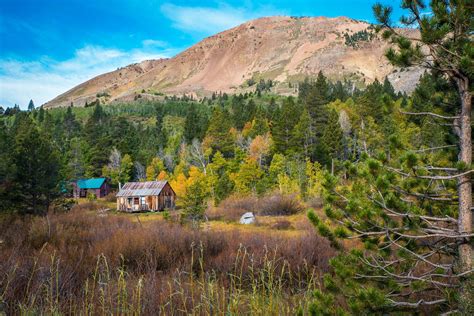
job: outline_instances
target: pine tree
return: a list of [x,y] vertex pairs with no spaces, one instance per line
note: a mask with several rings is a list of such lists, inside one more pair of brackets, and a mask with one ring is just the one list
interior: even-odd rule
[[294,101],[294,99],[290,97],[284,101],[282,106],[277,113],[274,121],[272,127],[272,135],[273,141],[274,151],[278,153],[287,153],[290,149],[292,145],[291,143],[294,126],[296,125],[300,116],[301,110]]
[[292,153],[299,156],[309,157],[312,153],[311,140],[312,142],[311,136],[312,138],[311,131],[311,118],[308,111],[304,109],[299,119],[299,121],[292,132],[292,139],[291,143]]
[[63,129],[67,139],[69,140],[70,139],[77,135],[80,129],[80,125],[77,121],[71,107],[68,107],[64,116],[63,121]]
[[310,156],[313,161],[317,159],[317,151],[322,149],[322,147],[317,148],[317,144],[322,136],[325,127],[327,123],[328,113],[326,106],[329,101],[329,86],[324,74],[320,71],[315,84],[311,86],[307,99],[305,101],[305,106],[311,118],[310,131],[310,135],[309,146]]
[[213,152],[221,152],[225,157],[229,157],[233,156],[234,148],[234,141],[232,135],[230,134],[231,124],[228,113],[218,108],[215,108],[210,121],[210,123],[205,138],[203,142],[206,148],[211,148]]
[[15,135],[13,151],[11,157],[11,162],[14,167],[12,172],[11,179],[13,185],[11,197],[15,199],[15,206],[19,213],[37,214],[44,215],[47,211],[50,203],[58,193],[59,167],[59,162],[58,153],[52,145],[48,136],[40,132],[32,120],[28,117],[24,117],[19,124]]
[[396,95],[395,90],[390,81],[388,78],[389,77],[385,77],[383,84],[383,90],[385,94],[386,94],[393,99],[397,98],[396,97]]
[[188,220],[192,222],[193,227],[198,228],[200,223],[205,219],[205,212],[207,205],[207,199],[209,196],[209,194],[206,183],[203,178],[199,178],[194,181],[191,185],[186,188],[186,193],[182,200],[183,212],[182,210],[181,216],[182,220]]
[[343,143],[344,135],[339,123],[339,117],[338,113],[334,110],[330,110],[328,116],[328,121],[321,138],[320,142],[323,146],[324,153],[327,154],[327,157],[318,159],[318,161],[324,161],[328,166],[332,160],[337,160],[343,158],[344,150]]
[[242,129],[245,123],[247,122],[244,107],[245,107],[245,103],[243,98],[242,95],[238,95],[233,97],[231,102],[232,118],[234,126],[238,129]]
[[0,203],[0,211],[5,211],[11,209],[14,204],[14,198],[11,188],[13,184],[12,177],[13,176],[11,158],[12,160],[13,137],[11,136],[11,132],[7,127],[3,120],[0,120],[0,199],[3,203]]
[[30,111],[30,112],[34,110],[35,108],[35,106],[33,100],[30,100],[28,106],[28,111]]
[[201,135],[202,130],[200,124],[200,118],[197,112],[197,110],[195,104],[191,104],[188,108],[187,112],[186,113],[185,121],[184,136],[186,141],[190,144],[193,140],[194,138],[198,139],[202,139],[202,133]]
[[[341,225],[332,226],[312,212],[308,216],[320,233],[325,236],[336,246],[342,247],[338,238],[358,238],[363,244],[363,249],[355,249],[332,260],[333,274],[324,278],[324,286],[327,292],[317,291],[310,312],[314,314],[342,314],[345,307],[353,314],[420,313],[447,314],[456,313],[469,315],[474,313],[473,281],[472,218],[472,183],[470,179],[472,171],[471,106],[472,94],[472,9],[466,1],[431,1],[430,14],[420,14],[426,8],[421,1],[402,1],[402,8],[409,12],[409,16],[401,18],[401,24],[419,29],[421,42],[408,38],[391,24],[392,9],[378,4],[373,8],[384,37],[397,46],[388,50],[386,55],[393,64],[405,67],[414,65],[427,67],[433,75],[442,75],[456,86],[460,102],[453,116],[438,114],[439,108],[433,108],[431,112],[404,112],[416,116],[425,115],[454,122],[459,150],[458,161],[453,161],[448,144],[437,148],[415,149],[411,140],[401,136],[405,131],[400,129],[387,140],[391,147],[389,156],[384,151],[374,152],[371,158],[363,154],[358,162],[347,165],[342,177],[327,175],[324,183],[326,216]],[[384,110],[373,109],[365,112],[384,125],[381,129],[390,129],[390,122],[384,121]],[[371,87],[373,94],[378,95],[379,84]],[[342,304],[338,304],[343,296],[347,300]]]
[[101,176],[103,167],[108,163],[108,148],[110,151],[110,139],[108,133],[107,125],[109,121],[109,117],[105,113],[100,105],[96,105],[92,114],[85,124],[83,132],[88,145],[85,155],[86,165],[86,176],[95,177]]
[[250,130],[249,131],[248,136],[252,138],[254,138],[259,135],[263,135],[267,134],[270,130],[269,122],[267,120],[264,116],[263,110],[259,108],[255,117],[252,121]]

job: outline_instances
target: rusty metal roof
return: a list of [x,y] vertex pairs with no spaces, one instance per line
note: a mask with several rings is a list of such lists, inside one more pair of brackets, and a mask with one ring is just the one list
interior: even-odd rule
[[162,190],[167,183],[167,181],[148,181],[146,182],[130,182],[126,183],[116,195],[117,197],[140,196],[155,196],[159,195]]

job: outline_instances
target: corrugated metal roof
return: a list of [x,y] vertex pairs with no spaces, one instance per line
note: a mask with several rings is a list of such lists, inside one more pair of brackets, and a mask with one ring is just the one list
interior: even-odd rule
[[90,179],[83,179],[77,180],[77,186],[81,189],[99,189],[102,185],[106,179],[107,178],[92,178]]
[[130,182],[126,183],[116,195],[117,197],[132,196],[155,196],[159,195],[164,186],[167,184],[167,181],[148,181],[146,182]]

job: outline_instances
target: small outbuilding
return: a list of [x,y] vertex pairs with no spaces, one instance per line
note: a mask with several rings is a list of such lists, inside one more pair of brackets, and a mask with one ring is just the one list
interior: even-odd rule
[[167,181],[149,181],[145,182],[129,182],[123,185],[116,195],[117,199],[117,210],[129,212],[148,211],[161,211],[165,209],[174,209],[175,207],[176,194]]
[[108,183],[106,178],[92,178],[88,179],[82,179],[72,182],[73,190],[73,198],[84,198],[88,196],[88,194],[94,194],[98,198],[102,198],[110,193],[110,187]]

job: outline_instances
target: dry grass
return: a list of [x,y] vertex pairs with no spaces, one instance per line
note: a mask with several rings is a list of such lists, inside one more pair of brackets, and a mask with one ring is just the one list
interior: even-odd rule
[[287,216],[302,213],[304,209],[303,205],[293,196],[289,195],[271,194],[262,197],[248,196],[242,197],[236,196],[232,196],[226,199],[217,207],[212,207],[207,210],[206,214],[210,220],[238,221],[243,214],[247,212],[252,212],[257,215],[264,216]]
[[289,239],[284,231],[270,234],[262,227],[254,227],[255,231],[247,231],[234,229],[197,231],[161,220],[151,220],[146,225],[131,220],[134,216],[98,215],[82,205],[69,213],[63,214],[51,214],[46,217],[23,218],[5,217],[0,221],[0,303],[8,314],[155,314],[159,312],[166,314],[294,314],[298,307],[305,307],[309,295],[318,286],[320,275],[329,270],[328,261],[334,254],[327,241],[310,230],[305,230]]

